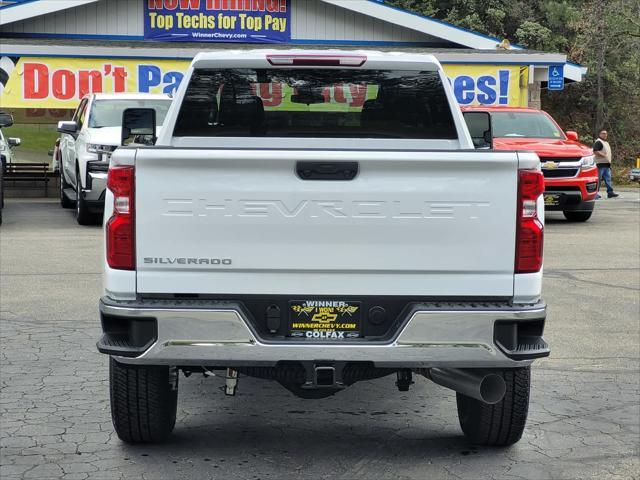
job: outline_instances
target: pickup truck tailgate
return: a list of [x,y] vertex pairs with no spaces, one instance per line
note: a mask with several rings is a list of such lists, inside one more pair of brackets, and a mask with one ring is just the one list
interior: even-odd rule
[[[350,151],[170,149],[139,149],[136,159],[136,234],[137,292],[148,293],[295,295],[386,295],[456,297],[513,296],[517,179],[517,156],[511,152],[457,151]],[[297,172],[298,161],[323,163],[358,162],[358,174],[351,180],[304,180]]]

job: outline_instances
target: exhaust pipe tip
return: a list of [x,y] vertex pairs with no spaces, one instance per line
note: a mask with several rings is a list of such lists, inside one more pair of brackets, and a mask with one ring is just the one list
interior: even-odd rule
[[485,370],[475,369],[435,368],[422,371],[423,375],[430,379],[437,384],[451,389],[461,394],[481,401],[488,404],[496,404],[502,400],[506,392],[506,384],[502,375]]
[[506,392],[506,384],[502,376],[491,373],[484,376],[480,383],[479,393],[482,401],[488,404],[495,404],[499,402],[503,399]]

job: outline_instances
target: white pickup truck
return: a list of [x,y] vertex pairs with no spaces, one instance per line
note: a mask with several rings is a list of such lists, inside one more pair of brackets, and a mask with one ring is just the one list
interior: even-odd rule
[[[359,381],[394,375],[398,390],[408,391],[415,374],[456,391],[461,430],[473,442],[484,445],[509,445],[521,438],[527,417],[532,360],[550,354],[542,335],[547,310],[541,298],[544,211],[540,162],[536,154],[473,148],[491,141],[489,117],[484,114],[462,116],[439,62],[427,54],[292,50],[258,51],[202,53],[195,58],[175,98],[155,145],[120,147],[111,157],[105,211],[105,296],[99,301],[103,334],[97,345],[100,352],[110,355],[111,414],[118,436],[126,442],[156,442],[167,438],[176,423],[178,372],[223,376],[227,395],[234,395],[241,375],[273,380],[301,398],[323,398]],[[155,133],[152,111],[126,110],[122,137]]]
[[58,130],[61,134],[59,147],[61,161],[59,166],[60,172],[60,200],[62,208],[76,208],[76,217],[79,224],[84,225],[95,223],[102,219],[107,173],[109,161],[108,156],[120,145],[122,112],[127,108],[142,107],[152,108],[156,111],[158,124],[161,124],[171,103],[171,99],[168,95],[152,94],[106,94],[98,93],[84,96],[70,121],[59,122]]

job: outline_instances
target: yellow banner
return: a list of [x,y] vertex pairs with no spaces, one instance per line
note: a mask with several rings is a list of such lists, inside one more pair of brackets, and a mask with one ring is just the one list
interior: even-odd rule
[[[135,93],[139,92],[160,93],[173,93],[182,80],[191,61],[185,60],[73,58],[22,57],[16,61],[3,56],[0,65],[8,80],[0,85],[0,108],[48,109],[74,109],[86,93]],[[521,106],[527,106],[527,85],[528,67],[497,65],[445,65],[443,66],[461,106],[475,104]],[[347,91],[345,96],[351,99],[359,97],[370,98],[375,92],[359,92]],[[269,96],[274,92],[259,93],[268,109]],[[332,94],[343,95],[341,90]]]
[[524,107],[528,105],[528,67],[516,65],[482,65],[474,64],[470,65],[450,64],[443,64],[444,69],[451,82],[456,97],[460,105],[498,105]]

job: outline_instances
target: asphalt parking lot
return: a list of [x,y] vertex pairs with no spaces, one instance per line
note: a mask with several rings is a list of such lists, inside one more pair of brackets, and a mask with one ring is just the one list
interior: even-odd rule
[[552,347],[552,357],[535,363],[529,425],[522,442],[508,449],[476,448],[465,442],[458,427],[454,393],[418,377],[410,392],[397,392],[392,377],[358,384],[327,400],[300,400],[276,384],[242,377],[237,398],[224,397],[219,378],[181,377],[177,427],[170,443],[159,446],[128,446],[113,434],[109,410],[106,356],[99,355],[94,346],[99,334],[97,301],[101,293],[101,228],[77,226],[72,211],[62,210],[54,200],[7,199],[0,231],[0,330],[1,338],[0,449],[0,479],[78,479],[337,479],[627,479],[640,477],[640,200],[638,190],[628,190],[620,199],[600,201],[591,222],[570,225],[558,214],[547,215],[544,294],[550,309],[545,337]]

